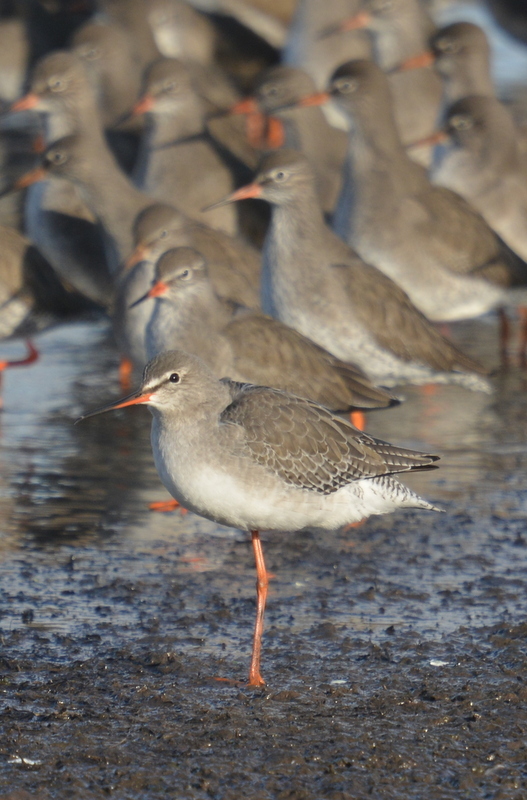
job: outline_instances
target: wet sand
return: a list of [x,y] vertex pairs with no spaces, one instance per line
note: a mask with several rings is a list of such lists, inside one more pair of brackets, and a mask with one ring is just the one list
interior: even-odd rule
[[[490,397],[447,386],[428,391],[404,387],[406,402],[396,409],[368,414],[368,431],[388,440],[441,453],[441,470],[416,476],[411,485],[446,510],[444,514],[408,512],[370,520],[360,528],[329,535],[291,534],[263,536],[268,568],[273,574],[264,637],[263,672],[268,684],[264,690],[245,689],[254,613],[254,568],[248,536],[186,514],[151,514],[146,504],[166,496],[153,467],[149,443],[150,415],[145,409],[128,409],[72,426],[75,417],[118,396],[115,351],[105,322],[63,326],[38,338],[43,358],[33,367],[7,372],[0,429],[0,637],[0,796],[20,800],[31,798],[190,798],[316,800],[485,798],[516,800],[526,798],[527,600],[527,459],[526,374],[517,368],[495,374],[496,394]],[[491,319],[452,327],[453,336],[488,365],[496,365],[496,325]],[[5,354],[14,355],[21,345],[5,345]],[[217,682],[216,676],[241,683]]]

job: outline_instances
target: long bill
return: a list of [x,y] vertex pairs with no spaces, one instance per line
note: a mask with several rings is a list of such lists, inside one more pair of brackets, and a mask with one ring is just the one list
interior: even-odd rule
[[147,404],[153,395],[153,392],[141,394],[140,389],[130,395],[126,396],[116,403],[112,403],[78,418],[74,424],[76,424],[86,419],[100,414],[130,406],[140,404]]
[[27,172],[12,183],[0,191],[0,197],[7,195],[14,191],[20,190],[28,187],[37,182],[46,180],[48,177],[48,173],[46,169],[41,166]]
[[137,306],[147,299],[159,297],[163,295],[167,292],[169,288],[167,284],[160,280],[159,280],[143,295],[131,304],[130,303],[129,310]]
[[202,209],[203,212],[210,210],[235,202],[246,199],[257,198],[261,197],[262,193],[262,189],[261,185],[255,182],[242,187],[218,201],[212,204],[207,206]]
[[450,140],[449,134],[444,130],[439,130],[424,138],[412,142],[406,145],[406,149],[429,146],[434,146],[446,143]]
[[323,28],[318,35],[318,39],[323,39],[335,34],[339,33],[367,28],[371,24],[372,18],[368,12],[363,10],[351,17],[342,20],[336,23]]
[[328,102],[332,99],[330,92],[318,92],[310,95],[305,96],[298,100],[295,105],[299,107],[309,107],[320,106]]
[[18,100],[12,103],[8,110],[10,112],[16,112],[33,109],[37,107],[40,101],[40,97],[34,92],[29,92]]

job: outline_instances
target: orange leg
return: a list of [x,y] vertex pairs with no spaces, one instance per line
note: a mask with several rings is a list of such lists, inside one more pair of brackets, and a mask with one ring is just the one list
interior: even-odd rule
[[129,391],[131,388],[131,378],[133,371],[133,364],[131,360],[125,357],[122,357],[119,367],[119,381],[122,391]]
[[159,501],[153,502],[149,504],[149,508],[151,511],[162,512],[169,512],[177,510],[179,508],[182,515],[188,514],[188,510],[182,507],[177,500],[174,499],[169,501]]
[[261,643],[263,631],[264,617],[265,607],[268,589],[269,577],[265,565],[260,537],[258,531],[251,531],[252,542],[255,559],[257,575],[256,589],[257,591],[257,602],[256,617],[254,631],[252,655],[249,676],[248,686],[259,687],[264,686],[265,682],[261,676],[260,671]]
[[[25,366],[35,362],[40,357],[38,352],[30,340],[26,340],[26,346],[28,349],[28,354],[25,358],[11,361],[7,360],[0,360],[0,395],[2,388],[2,374],[5,369],[12,367]],[[0,396],[0,411],[3,407],[3,400]]]
[[26,340],[26,346],[28,349],[28,355],[24,359],[14,360],[13,361],[3,360],[0,361],[0,371],[4,370],[11,367],[21,366],[25,366],[35,362],[39,358],[39,354],[38,352],[30,340]]
[[366,418],[365,414],[361,411],[354,411],[350,413],[350,422],[359,430],[364,432],[366,425]]

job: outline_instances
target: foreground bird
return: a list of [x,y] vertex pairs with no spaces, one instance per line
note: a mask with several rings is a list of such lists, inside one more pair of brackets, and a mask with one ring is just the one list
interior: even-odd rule
[[316,403],[274,389],[218,379],[199,358],[178,350],[162,353],[146,365],[140,390],[125,399],[82,417],[137,404],[148,404],[153,416],[151,439],[156,468],[165,487],[181,505],[215,522],[251,532],[257,572],[257,610],[248,686],[264,686],[260,670],[261,641],[268,582],[259,531],[335,530],[372,514],[383,514],[405,507],[439,510],[391,477],[399,472],[433,469],[438,456],[420,453],[387,444],[361,432]]

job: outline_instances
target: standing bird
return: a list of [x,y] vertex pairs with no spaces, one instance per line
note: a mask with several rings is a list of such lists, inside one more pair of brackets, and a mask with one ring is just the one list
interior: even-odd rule
[[[300,68],[310,75],[319,89],[323,89],[334,70],[342,63],[352,58],[368,58],[371,54],[371,43],[367,32],[359,28],[338,31],[337,28],[344,19],[352,19],[360,12],[362,1],[356,0],[298,0],[293,19],[289,28],[288,38],[282,54],[282,60],[285,65]],[[330,28],[334,32],[331,37],[321,35]]]
[[[423,5],[417,0],[364,0],[358,14],[342,22],[336,29],[363,29],[369,31],[372,37],[375,61],[388,76],[396,123],[402,142],[406,145],[430,135],[434,131],[441,106],[443,91],[441,78],[433,66],[434,59],[429,49],[429,38],[434,30],[434,26]],[[429,150],[413,151],[412,156],[421,163],[428,164],[431,155]]]
[[269,575],[265,567],[259,531],[335,530],[372,514],[384,514],[403,507],[439,510],[391,477],[396,473],[432,469],[438,457],[393,446],[365,434],[316,403],[274,389],[217,379],[201,359],[178,350],[157,355],[145,368],[141,388],[130,397],[80,418],[132,405],[147,404],[153,416],[151,439],[156,467],[164,486],[182,506],[218,523],[251,532],[257,575],[257,608],[248,685],[255,687],[266,685],[260,670],[262,636]]
[[175,59],[162,59],[155,62],[147,72],[143,96],[134,107],[133,114],[148,114],[148,124],[136,175],[136,181],[141,188],[159,200],[174,204],[191,217],[232,235],[238,230],[236,210],[223,208],[212,212],[202,212],[203,207],[215,193],[228,192],[233,188],[233,179],[229,168],[219,154],[205,127],[205,104],[195,91],[190,74],[182,62]]
[[414,304],[430,319],[441,321],[476,317],[507,301],[509,289],[527,285],[527,266],[489,227],[485,221],[465,200],[449,190],[432,185],[424,169],[410,160],[400,141],[391,111],[389,86],[381,70],[373,62],[357,61],[342,65],[333,76],[330,86],[330,95],[348,116],[353,125],[343,190],[334,218],[334,229],[366,260],[380,269],[405,290]]
[[[282,146],[298,150],[306,155],[315,172],[322,209],[328,214],[333,211],[340,192],[343,166],[347,148],[347,136],[345,132],[330,125],[320,107],[308,105],[315,94],[316,86],[312,78],[301,69],[288,66],[277,66],[266,70],[257,81],[252,98],[245,99],[231,109],[231,113],[246,113],[249,125],[253,115],[259,115],[263,118],[264,140],[260,144],[264,150]],[[273,129],[271,122],[279,123],[278,131]]]
[[244,308],[234,311],[232,305],[218,298],[214,292],[203,255],[190,248],[182,247],[165,251],[156,264],[154,281],[148,292],[136,301],[135,306],[149,298],[156,300],[146,331],[146,346],[148,360],[164,351],[179,348],[201,357],[218,377],[228,376],[236,380],[270,386],[311,399],[336,412],[348,412],[355,408],[366,409],[392,406],[397,401],[381,389],[376,389],[358,368],[340,361],[288,326],[260,312]]
[[340,359],[357,365],[376,383],[387,386],[402,382],[421,384],[431,382],[457,383],[476,390],[490,391],[487,381],[480,376],[486,371],[447,341],[412,303],[403,290],[376,268],[364,262],[351,248],[326,226],[316,194],[314,175],[305,156],[294,151],[282,150],[264,158],[254,182],[218,202],[231,202],[247,198],[262,198],[272,204],[272,220],[264,245],[262,272],[262,305],[264,310],[305,335]]

